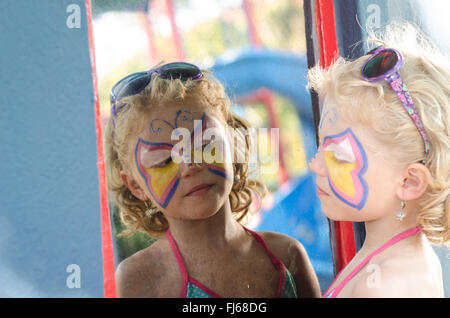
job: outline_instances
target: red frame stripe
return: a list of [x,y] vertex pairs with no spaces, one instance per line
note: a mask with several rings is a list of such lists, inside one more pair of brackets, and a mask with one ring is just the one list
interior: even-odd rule
[[325,68],[330,66],[336,59],[339,53],[337,39],[336,35],[335,20],[333,0],[316,0],[315,16],[316,26],[316,32],[318,41],[320,62],[321,67]]
[[95,121],[97,140],[97,159],[99,184],[101,219],[101,235],[102,245],[103,267],[104,289],[104,298],[116,298],[115,270],[110,217],[108,203],[106,186],[105,167],[103,152],[103,142],[99,103],[97,80],[95,55],[92,24],[91,1],[87,0],[85,2],[87,21],[89,44],[89,49],[91,64],[94,96]]
[[[339,53],[337,38],[336,33],[335,20],[333,0],[316,0],[315,13],[316,31],[318,43],[320,66],[323,68],[329,68],[337,58]],[[332,221],[331,235],[332,239],[334,264],[336,273],[340,271],[349,263],[356,253],[356,247],[354,234],[353,223],[345,221]]]
[[248,24],[248,28],[251,42],[252,46],[257,47],[261,47],[262,45],[259,35],[257,31],[255,23],[253,17],[253,8],[252,3],[248,0],[243,0],[242,4],[246,17]]

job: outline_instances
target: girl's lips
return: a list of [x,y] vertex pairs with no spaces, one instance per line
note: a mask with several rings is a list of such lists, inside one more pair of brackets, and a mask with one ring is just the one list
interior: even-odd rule
[[191,196],[200,196],[208,192],[211,187],[214,185],[210,184],[202,184],[197,186],[196,186],[191,189],[186,196],[186,197]]
[[329,196],[329,194],[324,191],[319,187],[317,185],[317,195],[320,196]]

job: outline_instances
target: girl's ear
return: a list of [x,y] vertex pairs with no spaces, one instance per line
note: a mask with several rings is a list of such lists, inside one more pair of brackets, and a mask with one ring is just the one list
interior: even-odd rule
[[123,171],[121,171],[120,174],[122,180],[125,185],[131,192],[134,196],[143,201],[147,201],[148,197],[146,196],[145,192],[136,181],[134,178],[128,175]]
[[401,186],[397,189],[397,194],[400,199],[404,201],[414,200],[420,198],[425,192],[431,179],[431,175],[429,170],[424,164],[415,163],[408,166],[405,170],[403,176],[403,180]]

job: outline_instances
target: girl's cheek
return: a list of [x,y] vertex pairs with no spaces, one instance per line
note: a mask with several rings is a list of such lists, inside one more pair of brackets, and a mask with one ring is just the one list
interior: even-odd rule
[[346,195],[350,197],[355,197],[355,188],[353,185],[352,172],[356,167],[356,162],[352,163],[343,163],[336,161],[334,152],[325,151],[325,160],[330,182],[340,191]]
[[171,163],[166,166],[161,168],[155,168],[145,169],[148,176],[148,178],[146,178],[146,182],[148,190],[157,198],[162,199],[164,194],[170,189],[172,184],[177,177],[177,174],[179,169],[179,165],[175,163]]

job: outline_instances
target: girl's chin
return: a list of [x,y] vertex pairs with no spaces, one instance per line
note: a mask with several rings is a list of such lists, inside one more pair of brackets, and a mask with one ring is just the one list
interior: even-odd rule
[[180,221],[181,220],[190,221],[196,222],[194,221],[203,221],[210,218],[214,216],[217,212],[211,213],[212,212],[204,213],[198,213],[198,211],[190,213],[188,212],[190,211],[186,211],[185,215],[179,216]]
[[325,214],[328,219],[335,221],[341,221],[360,222],[364,222],[368,219],[363,216],[362,214],[363,212],[355,210],[354,212],[352,211],[346,211],[346,213],[340,213],[334,209],[331,213],[326,209],[322,208],[323,213]]
[[200,221],[208,219],[212,217],[218,213],[220,207],[214,205],[212,206],[210,205],[206,206],[198,203],[196,204],[186,204],[182,209],[175,212],[171,211],[172,212],[166,211],[166,215],[172,218],[181,220],[190,221]]

